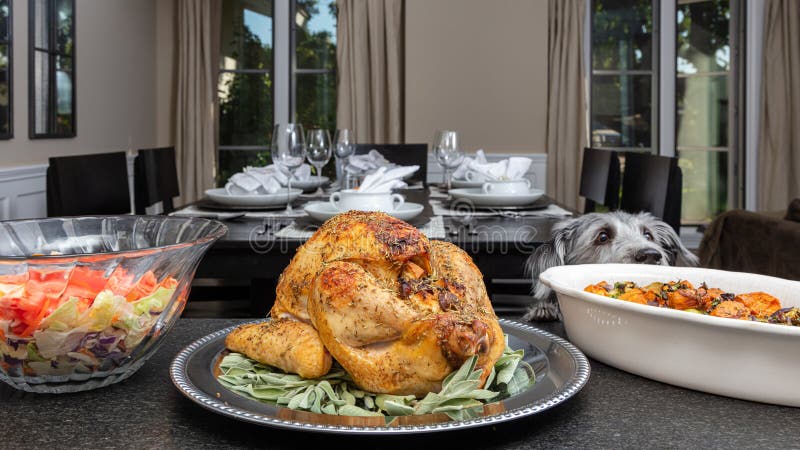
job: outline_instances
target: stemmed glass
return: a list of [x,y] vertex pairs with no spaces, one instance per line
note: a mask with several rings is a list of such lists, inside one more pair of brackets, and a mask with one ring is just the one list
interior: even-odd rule
[[458,167],[464,159],[464,154],[459,145],[459,141],[458,132],[450,130],[438,130],[435,135],[433,145],[434,153],[437,161],[444,169],[448,193],[451,188],[451,179],[450,170]]
[[294,175],[294,171],[302,165],[305,158],[306,148],[302,125],[294,123],[276,124],[274,130],[272,139],[271,152],[272,159],[277,168],[288,172],[287,195],[287,202],[286,213],[292,213],[293,211],[291,204],[291,182]]
[[347,185],[348,175],[346,169],[349,158],[355,151],[355,145],[354,138],[351,131],[348,129],[337,129],[334,136],[334,153],[337,159],[337,175],[340,186],[342,190],[350,187]]
[[317,189],[314,195],[325,195],[322,186],[322,169],[330,160],[332,153],[330,135],[327,129],[313,129],[308,131],[307,146],[307,158],[310,164],[315,167],[319,184]]

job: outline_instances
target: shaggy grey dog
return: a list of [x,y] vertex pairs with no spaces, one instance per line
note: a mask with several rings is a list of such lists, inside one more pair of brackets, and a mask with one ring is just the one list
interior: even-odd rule
[[563,265],[601,263],[619,263],[697,266],[699,260],[682,243],[672,227],[648,213],[629,214],[625,212],[617,211],[609,213],[592,213],[561,221],[554,226],[551,232],[552,240],[540,246],[528,259],[526,265],[526,272],[532,279],[532,292],[534,302],[524,318],[528,320],[556,320],[560,314],[555,293],[538,280],[539,275],[548,268]]

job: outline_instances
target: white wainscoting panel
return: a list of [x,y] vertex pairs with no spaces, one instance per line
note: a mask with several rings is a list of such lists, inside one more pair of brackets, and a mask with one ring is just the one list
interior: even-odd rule
[[[47,164],[34,165],[5,168],[0,168],[0,220],[46,217],[47,213],[46,192],[46,176]],[[133,210],[133,164],[135,156],[129,154],[127,160],[129,185],[131,196],[131,210]]]
[[[546,171],[547,155],[543,153],[512,154],[504,153],[487,153],[486,156],[489,162],[497,161],[511,157],[525,157],[533,160],[528,172],[528,176],[532,183],[532,186],[539,189],[545,190],[546,186]],[[443,169],[437,162],[435,157],[431,151],[428,155],[428,172],[427,177],[428,183],[441,183],[443,180]]]

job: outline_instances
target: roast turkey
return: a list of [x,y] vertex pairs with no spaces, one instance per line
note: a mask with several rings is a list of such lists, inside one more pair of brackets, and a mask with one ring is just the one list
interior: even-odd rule
[[271,311],[273,325],[258,328],[246,327],[235,330],[227,338],[227,346],[260,361],[303,376],[308,373],[319,376],[330,368],[330,355],[345,369],[360,388],[377,393],[422,395],[439,390],[443,379],[471,356],[477,355],[484,381],[505,347],[504,336],[487,295],[482,275],[467,254],[452,244],[429,240],[415,227],[384,214],[352,211],[330,219],[299,249],[278,282],[275,303]]

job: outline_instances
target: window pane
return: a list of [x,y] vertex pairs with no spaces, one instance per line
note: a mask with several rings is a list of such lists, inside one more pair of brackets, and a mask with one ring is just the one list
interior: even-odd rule
[[269,74],[250,74],[222,72],[219,78],[218,90],[220,114],[220,145],[224,146],[237,145],[251,146],[256,145],[266,146],[270,144],[273,120],[272,80]]
[[594,0],[592,47],[592,69],[621,70],[652,70],[653,53],[652,48],[653,17],[652,0]]
[[594,75],[592,81],[592,99],[591,103],[592,113],[592,146],[601,147],[637,147],[650,148],[652,144],[652,106],[651,101],[652,95],[651,76],[647,75],[626,76],[608,75]]
[[48,131],[48,106],[50,103],[50,91],[49,64],[48,53],[40,51],[34,51],[34,125],[35,133],[40,134],[46,134]]
[[728,76],[695,76],[686,78],[677,78],[676,83],[676,91],[677,121],[676,125],[678,146],[724,147],[728,145]]
[[325,69],[336,70],[336,0],[298,0],[296,4],[295,24],[296,54],[296,67],[304,69]]
[[272,66],[273,5],[271,1],[226,0],[223,4],[222,18],[220,68],[228,70],[254,69],[271,70]]
[[10,9],[9,8],[9,0],[0,0],[0,41],[8,40],[8,29]]
[[9,60],[9,56],[8,52],[9,50],[9,46],[7,45],[0,45],[0,70],[5,70],[8,66]]
[[10,109],[9,86],[8,71],[0,71],[0,135],[6,135],[10,134]]
[[677,65],[678,73],[696,73],[726,71],[730,69],[730,6],[728,0],[712,0],[678,5],[677,10]]
[[727,209],[728,193],[728,153],[719,151],[684,151],[679,153],[679,165],[682,169],[683,183],[682,210],[682,223],[706,223],[710,221],[717,215]]
[[269,151],[265,150],[247,151],[249,150],[231,150],[221,149],[219,152],[219,164],[217,177],[218,185],[223,186],[231,176],[246,166],[264,166],[272,163]]
[[64,135],[68,135],[72,133],[73,127],[72,100],[72,92],[73,86],[71,73],[60,71],[56,71],[56,133]]
[[335,130],[336,126],[336,74],[303,74],[296,77],[296,95],[295,106],[297,113],[297,121],[303,124],[306,129],[315,128],[321,128]]
[[35,36],[34,43],[37,48],[49,49],[49,8],[50,2],[46,0],[35,0],[34,4],[34,28]]
[[72,38],[74,21],[73,20],[73,0],[58,0],[56,12],[56,48],[58,52],[67,55],[71,55],[73,50],[73,42]]

